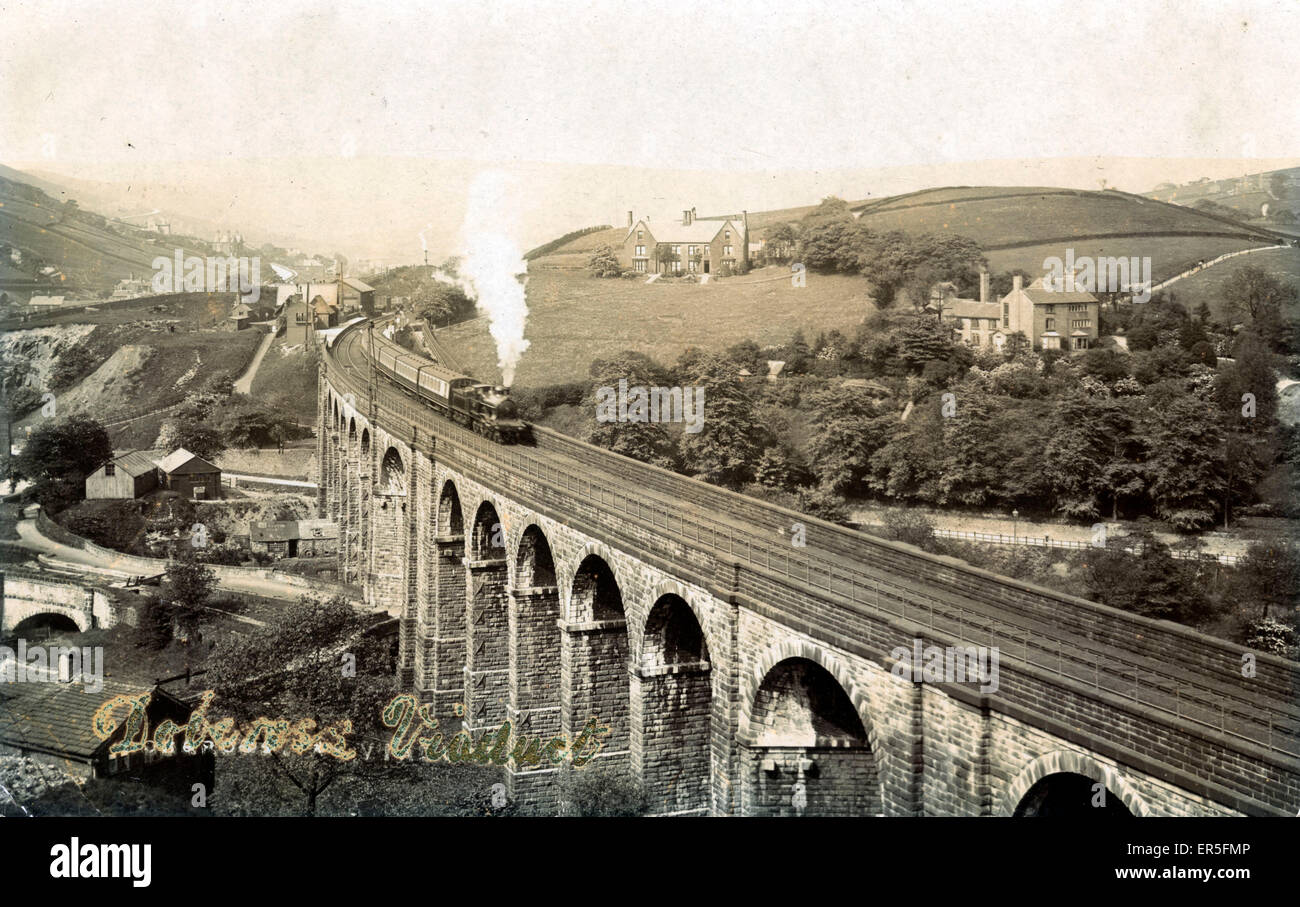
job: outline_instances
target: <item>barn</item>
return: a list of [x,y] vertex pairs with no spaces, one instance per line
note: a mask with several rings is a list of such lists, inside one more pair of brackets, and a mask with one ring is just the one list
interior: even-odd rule
[[111,459],[86,478],[86,499],[126,499],[139,498],[157,488],[159,483],[157,464],[143,452],[133,451]]
[[178,448],[157,464],[163,475],[163,486],[168,490],[173,491],[186,498],[197,500],[221,499],[221,472],[218,467],[183,448]]

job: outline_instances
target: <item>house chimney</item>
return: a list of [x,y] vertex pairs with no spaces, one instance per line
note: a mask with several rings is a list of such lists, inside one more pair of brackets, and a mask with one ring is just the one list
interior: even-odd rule
[[980,303],[986,303],[989,301],[990,277],[986,268],[982,268],[980,274]]
[[627,213],[628,226],[629,230],[634,224],[633,219],[633,213],[630,209]]
[[1022,289],[1022,275],[1013,275],[1013,292],[1020,292]]
[[682,221],[683,225],[690,225],[691,221],[691,213],[690,209],[683,209],[683,217]]

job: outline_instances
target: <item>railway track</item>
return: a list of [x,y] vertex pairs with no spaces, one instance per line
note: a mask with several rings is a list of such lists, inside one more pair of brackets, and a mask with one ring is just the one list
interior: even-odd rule
[[[879,619],[898,621],[959,644],[998,646],[1002,658],[1255,746],[1291,762],[1300,759],[1300,708],[1296,704],[1297,665],[1261,655],[1258,675],[1246,683],[1240,673],[1242,648],[1163,622],[1152,621],[930,556],[603,451],[557,433],[534,427],[536,446],[497,445],[442,418],[370,369],[362,330],[340,333],[329,356],[343,368],[333,371],[360,401],[367,400],[372,381],[377,390],[375,405],[381,425],[410,425],[416,434],[437,435],[439,458],[523,503],[580,517],[638,552],[645,547],[645,528],[661,539],[652,553],[717,578],[719,564],[741,564],[736,590],[760,602],[774,581],[795,597],[813,595],[831,611],[838,607]],[[1161,651],[1175,644],[1201,652],[1196,664],[1173,664]],[[788,534],[794,522],[803,523],[808,547],[795,549]]]

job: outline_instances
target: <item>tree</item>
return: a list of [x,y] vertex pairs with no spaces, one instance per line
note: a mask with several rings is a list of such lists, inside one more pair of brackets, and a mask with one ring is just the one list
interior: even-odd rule
[[474,310],[474,305],[460,285],[434,279],[424,279],[410,295],[412,312],[418,318],[426,318],[433,326],[442,326],[458,320]]
[[672,441],[662,423],[646,421],[620,420],[617,411],[609,411],[621,387],[626,386],[630,397],[634,387],[650,388],[670,384],[666,370],[652,359],[634,351],[624,351],[612,359],[592,361],[589,371],[592,381],[583,406],[592,419],[584,433],[584,441],[636,459],[669,468],[673,465]]
[[1138,531],[1125,538],[1111,540],[1103,550],[1089,549],[1086,555],[1086,581],[1090,596],[1103,604],[1157,619],[1167,619],[1192,625],[1208,616],[1210,604],[1192,562],[1176,560],[1167,546],[1148,531]]
[[1225,309],[1231,320],[1245,320],[1263,336],[1276,337],[1279,329],[1282,314],[1286,307],[1295,304],[1297,300],[1296,286],[1284,283],[1259,267],[1248,265],[1236,269],[1223,287]]
[[603,278],[619,277],[623,272],[623,268],[612,246],[606,244],[600,246],[595,250],[588,263],[588,268],[596,277]]
[[682,458],[687,469],[712,483],[738,488],[751,480],[764,447],[764,433],[756,415],[754,402],[745,384],[740,381],[736,364],[722,355],[709,354],[699,358],[683,382],[704,392],[706,410],[701,431],[684,433],[681,446]]
[[158,440],[159,446],[171,450],[178,448],[184,448],[199,457],[210,460],[224,451],[227,445],[220,431],[205,423],[186,419],[172,419],[165,422]]
[[138,644],[153,650],[162,650],[172,641],[174,616],[171,606],[164,600],[154,597],[143,599],[138,626]]
[[112,458],[113,450],[107,431],[99,422],[88,416],[78,414],[39,424],[19,454],[9,460],[11,477],[18,480],[26,479],[37,486],[38,498],[45,494],[66,504],[84,497],[84,482],[86,477]]
[[873,424],[877,416],[876,407],[867,394],[851,388],[835,387],[816,392],[810,399],[810,419],[813,429],[808,445],[813,471],[821,485],[837,493],[851,492],[862,486],[870,470],[872,456],[888,438],[888,434]]
[[769,229],[765,237],[764,250],[767,259],[771,261],[787,261],[792,258],[799,241],[800,236],[798,223],[790,222],[783,222]]
[[812,211],[805,215],[799,224],[797,234],[800,240],[802,261],[808,268],[816,270],[849,270],[857,266],[851,251],[862,236],[845,200],[831,196],[826,198]]
[[[286,608],[278,624],[218,646],[209,662],[207,681],[217,693],[209,712],[235,716],[241,726],[259,716],[283,716],[291,721],[310,719],[317,730],[346,721],[351,735],[367,739],[382,749],[394,732],[381,724],[381,711],[397,691],[387,646],[363,635],[372,618],[356,612],[342,596],[323,601],[307,597]],[[391,787],[416,791],[426,765],[354,759],[345,760],[311,749],[297,754],[286,746],[280,752],[264,756],[234,756],[221,766],[223,790],[220,809],[227,814],[264,814],[277,808],[316,815],[326,792],[353,808],[394,793]],[[346,739],[349,749],[358,740]]]
[[177,609],[176,621],[187,638],[195,634],[204,608],[218,584],[215,572],[195,559],[194,550],[186,538],[177,543],[176,558],[168,563],[166,570],[166,583],[169,594]]
[[1194,397],[1180,396],[1151,407],[1143,424],[1146,470],[1149,493],[1158,515],[1179,530],[1197,530],[1211,525],[1226,487],[1222,457],[1224,437],[1215,412]]

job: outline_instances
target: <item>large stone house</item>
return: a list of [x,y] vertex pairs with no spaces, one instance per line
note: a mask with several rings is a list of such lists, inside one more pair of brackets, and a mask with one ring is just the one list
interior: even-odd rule
[[1064,285],[1049,283],[1050,277],[1038,278],[1027,287],[1022,287],[1022,278],[1017,275],[1014,279],[1012,292],[1001,299],[1002,315],[1002,330],[1009,335],[1020,331],[1028,338],[1035,349],[1060,349],[1079,352],[1095,346],[1099,335],[1100,301],[1091,293],[1076,289],[1067,289]]
[[669,220],[652,224],[647,217],[632,223],[629,212],[629,228],[619,252],[619,260],[624,267],[637,272],[671,274],[693,273],[727,275],[749,259],[745,217],[701,220],[696,218],[694,209],[684,210],[681,221]]
[[1008,338],[1018,332],[1023,333],[1035,349],[1085,350],[1095,346],[1098,338],[1100,302],[1093,294],[1079,290],[1067,290],[1065,286],[1045,283],[1048,278],[1040,278],[1024,288],[1022,276],[1014,275],[1012,291],[995,303],[990,299],[988,273],[982,273],[979,300],[958,298],[951,284],[940,284],[932,291],[931,302],[953,326],[954,335],[967,345],[1002,348]]

